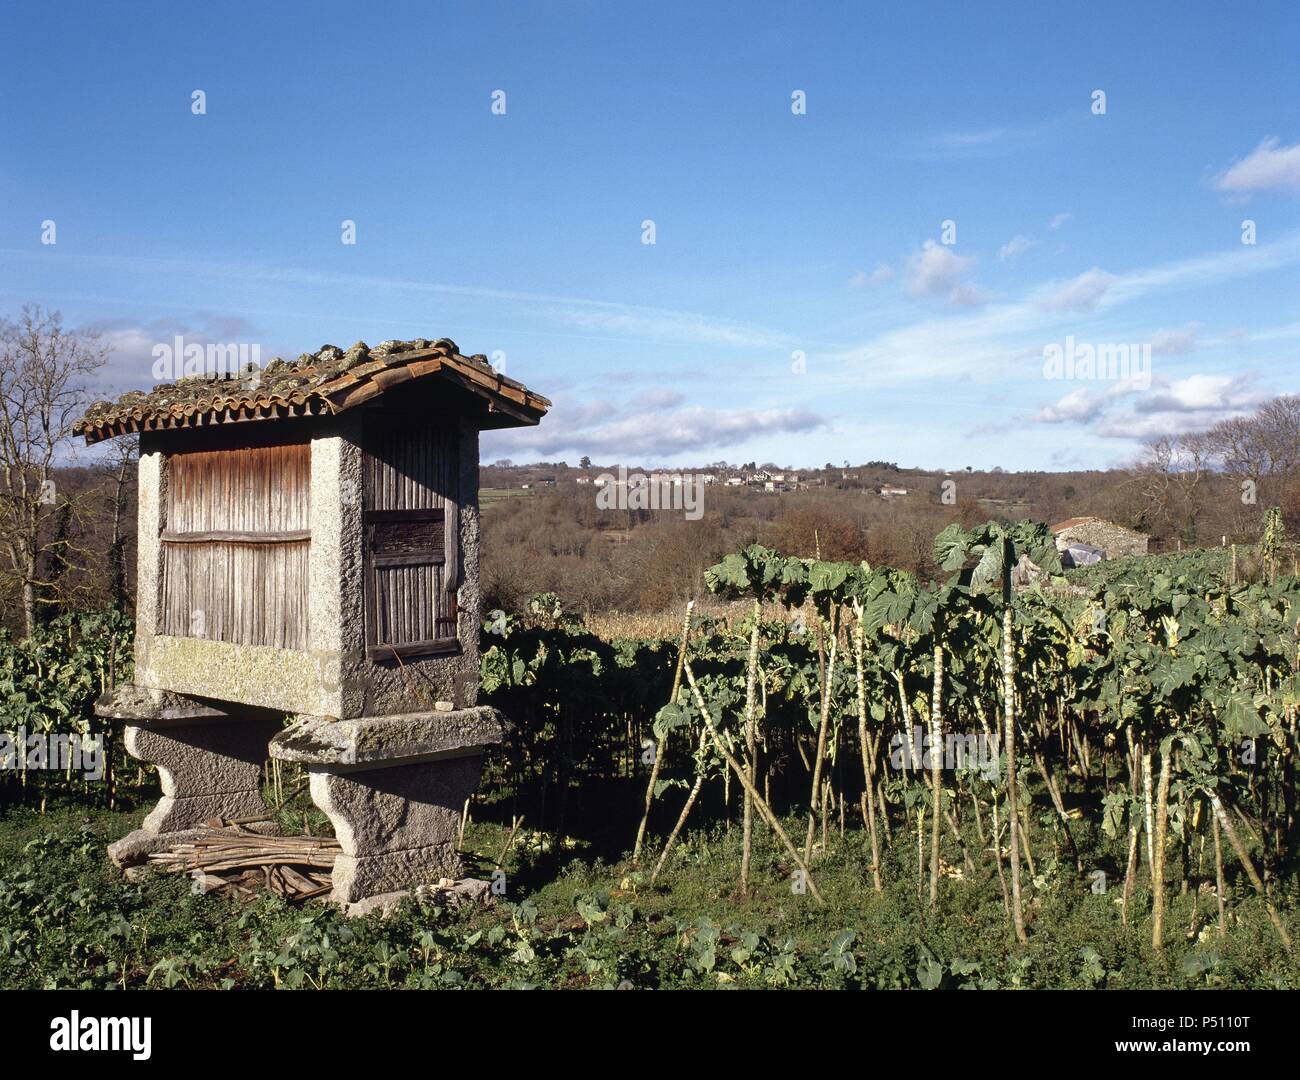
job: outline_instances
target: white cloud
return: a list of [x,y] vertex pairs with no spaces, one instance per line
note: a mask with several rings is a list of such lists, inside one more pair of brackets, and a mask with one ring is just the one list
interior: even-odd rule
[[850,278],[849,284],[854,287],[861,288],[877,286],[892,279],[895,271],[885,263],[879,262],[870,273],[859,270]]
[[932,141],[938,145],[957,148],[984,146],[1003,141],[1013,134],[1013,130],[1006,127],[990,127],[990,128],[940,133],[934,136]]
[[909,294],[918,297],[940,297],[953,306],[971,306],[984,302],[985,296],[978,288],[962,279],[975,262],[972,257],[958,255],[949,247],[927,239],[920,253],[911,257],[908,261],[906,287]]
[[1069,212],[1061,212],[1053,216],[1048,223],[1048,229],[1052,231],[1056,231],[1073,218],[1073,214]]
[[1039,299],[1039,303],[1045,310],[1060,311],[1093,311],[1116,280],[1114,276],[1094,267],[1071,280],[1050,290]]
[[1113,383],[1102,389],[1092,386],[1077,387],[1056,401],[1042,407],[1030,418],[1033,422],[1047,424],[1076,424],[1086,427],[1097,437],[1126,440],[1143,439],[1205,429],[1221,420],[1250,413],[1267,396],[1255,388],[1250,375],[1197,373],[1178,380],[1155,378],[1150,386],[1132,383]]
[[978,157],[1010,153],[1038,142],[1054,125],[1053,120],[1040,123],[1020,126],[1010,125],[991,125],[983,127],[941,132],[928,136],[926,144],[931,150],[947,156],[965,156]]
[[1214,179],[1214,185],[1217,190],[1237,194],[1276,189],[1300,192],[1300,143],[1283,147],[1276,136],[1264,139],[1248,156],[1238,161]]
[[1173,414],[1213,414],[1215,420],[1221,418],[1219,414],[1230,413],[1247,409],[1257,402],[1259,394],[1251,388],[1249,376],[1238,374],[1206,374],[1202,373],[1169,382],[1162,380],[1153,385],[1149,393],[1134,399],[1135,412],[1152,415]]
[[1034,245],[1035,241],[1021,234],[1017,234],[999,248],[998,257],[1004,261],[1023,253]]
[[240,316],[209,312],[196,312],[185,319],[157,319],[144,323],[124,319],[102,320],[88,325],[84,328],[99,335],[100,344],[109,350],[104,367],[96,372],[89,387],[92,393],[106,397],[114,397],[128,390],[151,387],[160,381],[152,374],[155,361],[153,350],[159,344],[171,345],[178,335],[188,343],[211,344],[258,344],[263,364],[276,354],[265,342],[259,341],[253,325]]
[[[503,312],[511,306],[582,334],[557,336],[604,337],[676,346],[697,345],[749,348],[792,348],[797,342],[793,335],[745,321],[701,313],[645,305],[498,288],[289,266],[112,255],[69,254],[60,261],[70,265],[122,273],[159,274],[196,279],[195,290],[203,290],[202,279],[231,280],[300,289],[317,286],[379,290],[412,304],[421,298],[448,301],[487,301]],[[36,262],[43,253],[17,249],[0,249],[0,269],[6,261]],[[430,328],[389,321],[397,336],[413,336]],[[269,308],[258,315],[283,317],[284,309]],[[305,317],[320,318],[321,312],[296,312]]]
[[1032,418],[1036,423],[1087,423],[1097,418],[1105,410],[1106,401],[1085,388],[1079,388],[1069,392],[1055,402],[1040,409]]
[[1151,336],[1151,349],[1153,355],[1184,355],[1193,351],[1198,347],[1197,336],[1200,326],[1198,322],[1192,321],[1180,330],[1160,330]]
[[[712,346],[748,348],[770,348],[785,347],[790,343],[787,336],[735,320],[688,312],[620,304],[573,300],[546,307],[541,313],[569,327],[649,341],[667,340]],[[517,293],[512,299],[528,303],[533,298]]]
[[639,405],[648,408],[671,408],[681,404],[685,401],[685,395],[679,391],[665,388],[651,388],[641,393],[639,397]]

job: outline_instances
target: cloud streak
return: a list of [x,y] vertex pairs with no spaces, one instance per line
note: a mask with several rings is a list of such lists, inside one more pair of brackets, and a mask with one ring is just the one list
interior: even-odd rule
[[1095,267],[1041,296],[1038,302],[1045,309],[1051,311],[1076,311],[1089,312],[1095,310],[1115,279],[1114,276]]
[[998,258],[1004,261],[1012,258],[1030,249],[1036,243],[1032,239],[1021,234],[1017,234],[998,249]]
[[542,426],[483,434],[485,458],[505,454],[537,454],[548,456],[569,451],[628,461],[635,458],[662,459],[683,453],[730,448],[760,436],[803,434],[826,428],[827,419],[808,409],[718,409],[698,406],[666,407],[646,398],[635,408],[625,408],[604,400],[554,409]]
[[[116,272],[181,276],[283,285],[339,288],[355,291],[368,288],[388,294],[480,300],[517,305],[554,324],[583,332],[585,336],[606,336],[614,340],[637,340],[655,344],[790,349],[799,343],[795,335],[761,325],[705,313],[630,303],[532,292],[293,267],[209,261],[73,254],[60,256],[67,263]],[[37,261],[32,252],[19,249],[0,249],[0,256],[23,261]]]
[[1249,154],[1215,177],[1213,185],[1218,191],[1238,195],[1247,195],[1254,192],[1278,190],[1300,193],[1300,143],[1284,147],[1276,136],[1266,138]]
[[[1044,345],[1072,334],[1081,338],[1088,320],[1149,296],[1211,286],[1300,264],[1300,232],[1294,232],[1268,245],[1236,248],[1117,273],[1095,268],[1066,281],[1050,282],[1027,290],[1018,300],[989,304],[975,311],[934,314],[881,332],[860,343],[831,351],[829,358],[838,366],[838,385],[841,390],[922,383],[938,379],[988,381],[1040,374]],[[1170,356],[1181,344],[1175,331],[1160,340]],[[1291,336],[1293,326],[1273,332],[1282,339]],[[1117,340],[1136,340],[1130,334]]]

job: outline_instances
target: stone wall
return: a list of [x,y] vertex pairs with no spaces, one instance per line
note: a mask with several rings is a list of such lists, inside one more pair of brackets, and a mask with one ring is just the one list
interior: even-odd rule
[[1148,550],[1148,537],[1113,523],[1098,519],[1093,519],[1069,527],[1056,534],[1058,549],[1067,541],[1074,540],[1103,549],[1107,558],[1116,558],[1133,555],[1146,555]]

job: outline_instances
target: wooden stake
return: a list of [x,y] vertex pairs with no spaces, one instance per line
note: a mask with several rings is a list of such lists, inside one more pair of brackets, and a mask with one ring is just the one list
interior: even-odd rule
[[695,681],[689,662],[685,666],[685,673],[698,708],[717,748],[726,762],[744,786],[749,789],[755,805],[772,830],[776,834],[803,875],[806,885],[819,904],[824,906],[825,902],[810,871],[768,804],[751,784],[740,765],[719,738],[711,716]]

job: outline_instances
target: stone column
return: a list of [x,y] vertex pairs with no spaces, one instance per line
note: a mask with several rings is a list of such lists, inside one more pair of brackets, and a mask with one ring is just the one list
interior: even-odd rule
[[456,846],[463,806],[478,785],[485,749],[502,741],[506,727],[503,716],[491,707],[403,714],[347,720],[302,716],[272,740],[271,757],[306,764],[310,773],[310,791],[317,806],[329,816],[342,850],[334,862],[332,899],[354,915],[382,908],[422,885],[436,886],[442,878],[457,879],[464,869]]
[[478,785],[482,768],[482,754],[358,771],[339,771],[321,766],[311,766],[310,792],[316,805],[329,816],[342,849],[334,864],[332,899],[347,904],[460,877],[464,868],[456,846],[464,804]]
[[153,445],[153,439],[146,436],[142,438],[138,469],[136,631],[134,645],[136,680],[147,685],[151,680],[153,642],[158,633],[159,586],[162,554],[160,536],[164,526],[165,480],[166,472],[162,453]]
[[183,695],[128,685],[117,688],[96,705],[98,715],[126,720],[125,747],[130,756],[158,767],[163,795],[140,828],[108,847],[110,858],[120,867],[143,864],[151,852],[163,850],[192,836],[206,820],[217,818],[245,818],[268,814],[261,795],[262,766],[268,755],[268,743],[283,724],[277,715],[266,711],[236,707],[218,709]]

